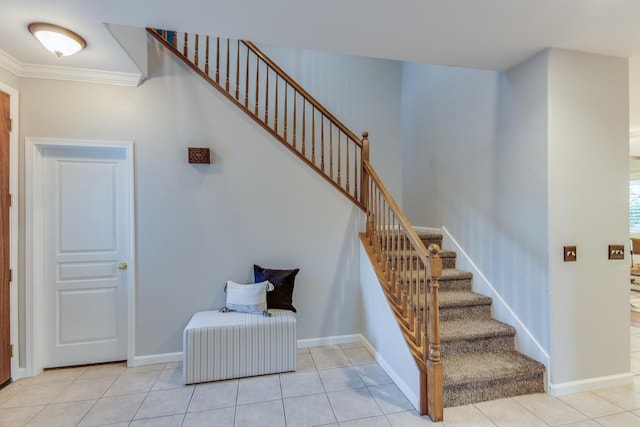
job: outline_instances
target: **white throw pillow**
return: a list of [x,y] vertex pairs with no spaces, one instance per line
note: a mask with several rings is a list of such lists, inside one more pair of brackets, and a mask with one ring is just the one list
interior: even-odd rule
[[233,311],[262,314],[268,317],[267,302],[267,291],[271,291],[275,288],[269,281],[265,281],[253,284],[242,284],[231,281],[227,281],[226,288],[226,305],[224,311]]

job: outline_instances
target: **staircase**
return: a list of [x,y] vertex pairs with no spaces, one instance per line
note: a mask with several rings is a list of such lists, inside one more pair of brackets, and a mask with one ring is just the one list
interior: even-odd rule
[[456,270],[456,254],[451,251],[441,251],[442,235],[427,233],[417,234],[387,190],[369,161],[369,140],[366,131],[361,139],[339,121],[252,43],[163,30],[147,29],[148,33],[157,40],[326,180],[366,213],[366,231],[361,234],[361,239],[392,310],[420,372],[420,413],[429,415],[433,421],[442,421],[444,406],[453,406],[523,394],[543,391],[544,366],[514,350],[515,328],[491,318],[491,299],[471,291],[472,274]]
[[[452,251],[439,251],[443,264],[442,275],[439,280],[440,346],[444,369],[444,407],[455,406],[525,394],[544,392],[544,365],[529,358],[516,351],[514,346],[515,328],[491,318],[491,298],[476,293],[471,290],[472,273],[456,270],[456,253]],[[442,235],[431,233],[417,233],[427,248],[431,244],[442,245]]]

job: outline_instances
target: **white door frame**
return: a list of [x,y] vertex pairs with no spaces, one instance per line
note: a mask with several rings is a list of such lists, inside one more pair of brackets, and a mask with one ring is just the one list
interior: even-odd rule
[[35,376],[43,370],[44,345],[43,332],[44,285],[43,272],[44,268],[43,209],[42,172],[44,163],[43,148],[71,148],[75,149],[92,148],[103,148],[124,149],[126,153],[126,165],[129,173],[130,213],[129,250],[127,262],[129,272],[126,276],[128,325],[127,330],[127,354],[128,364],[131,364],[135,356],[135,301],[136,273],[135,252],[134,153],[133,142],[105,141],[26,137],[25,142],[25,181],[26,257],[25,263],[26,269],[25,315],[26,325],[26,376]]
[[24,377],[24,370],[20,369],[19,309],[18,291],[19,275],[18,261],[19,245],[19,229],[18,225],[19,189],[18,183],[19,179],[18,167],[19,139],[19,121],[18,117],[19,113],[19,94],[16,89],[1,82],[0,83],[0,90],[10,96],[10,114],[12,122],[12,128],[9,136],[10,140],[9,144],[10,156],[9,162],[10,174],[9,178],[10,184],[11,201],[10,216],[10,266],[12,273],[12,278],[10,290],[10,340],[13,347],[13,356],[11,362],[11,375],[13,380]]

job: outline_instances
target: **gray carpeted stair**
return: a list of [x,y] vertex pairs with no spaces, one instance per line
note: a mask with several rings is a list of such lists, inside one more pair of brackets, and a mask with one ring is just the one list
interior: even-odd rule
[[[472,273],[455,269],[455,251],[440,251],[443,262],[443,273],[439,283],[439,297],[441,341],[441,352],[444,370],[444,398],[446,407],[457,406],[472,403],[544,391],[544,365],[520,353],[515,350],[515,328],[491,318],[491,298],[472,292]],[[432,242],[442,246],[442,235],[435,233],[418,233],[427,248]],[[424,284],[424,278],[420,276],[420,283]]]

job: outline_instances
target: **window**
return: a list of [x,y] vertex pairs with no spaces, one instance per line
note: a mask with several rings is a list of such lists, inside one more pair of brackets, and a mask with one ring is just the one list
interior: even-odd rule
[[640,234],[640,179],[631,179],[630,182],[630,192],[629,190],[630,198],[630,232],[634,234]]

